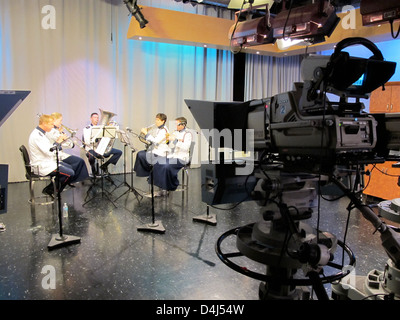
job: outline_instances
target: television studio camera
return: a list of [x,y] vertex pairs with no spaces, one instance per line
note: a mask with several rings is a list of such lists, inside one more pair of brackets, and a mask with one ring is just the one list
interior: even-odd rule
[[[309,56],[302,61],[301,70],[303,82],[294,84],[293,91],[278,94],[268,98],[243,102],[217,102],[193,100],[184,100],[203,132],[208,131],[209,159],[216,160],[202,164],[202,200],[210,205],[233,203],[240,199],[257,202],[261,209],[262,217],[261,221],[227,231],[216,242],[216,254],[227,266],[240,273],[261,281],[259,292],[260,299],[310,299],[309,293],[302,289],[311,286],[319,300],[329,299],[324,284],[335,282],[338,287],[351,272],[341,264],[333,262],[336,251],[348,260],[347,266],[355,266],[355,256],[347,245],[332,234],[312,227],[305,222],[317,207],[318,197],[330,186],[334,186],[340,194],[349,198],[352,204],[380,233],[382,245],[389,258],[384,278],[379,281],[380,290],[399,299],[400,245],[400,236],[395,229],[383,222],[380,218],[361,198],[364,165],[381,163],[392,158],[400,149],[400,114],[367,114],[361,99],[368,98],[372,91],[384,85],[394,74],[397,63],[385,61],[380,50],[369,40],[362,38],[350,38],[340,41],[331,56]],[[240,255],[267,266],[265,274],[249,270],[236,264],[232,259]],[[373,53],[369,59],[354,57],[342,50],[351,45],[363,45]],[[221,139],[234,145],[233,151],[253,156],[228,159],[220,150]],[[221,249],[223,241],[230,236],[236,237],[236,246],[239,252],[225,253]],[[251,162],[253,170],[249,175],[238,174],[238,170]],[[216,134],[226,129],[232,133],[232,139],[222,139]],[[334,268],[333,274],[325,275],[322,269],[326,266]],[[246,141],[241,150],[237,150],[240,141]]]

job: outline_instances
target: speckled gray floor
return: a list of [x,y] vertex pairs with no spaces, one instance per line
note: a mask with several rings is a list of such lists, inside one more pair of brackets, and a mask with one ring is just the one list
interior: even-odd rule
[[[225,231],[260,220],[259,208],[255,202],[246,202],[229,211],[211,208],[210,212],[217,215],[217,226],[192,221],[193,217],[206,213],[206,206],[201,200],[200,169],[190,169],[189,191],[171,193],[168,198],[155,198],[155,219],[161,220],[166,232],[162,234],[138,231],[138,227],[152,222],[151,213],[151,199],[145,197],[139,203],[132,192],[124,195],[115,202],[116,208],[109,201],[99,196],[82,207],[90,184],[84,183],[63,192],[61,201],[69,204],[69,217],[63,220],[63,234],[81,237],[81,242],[52,250],[47,248],[52,235],[59,232],[58,213],[53,211],[52,206],[37,206],[33,211],[28,203],[28,183],[14,183],[9,185],[8,211],[0,216],[0,221],[6,225],[6,231],[0,233],[0,300],[28,299],[129,300],[159,299],[180,300],[258,300],[259,281],[235,272],[220,261],[215,252],[215,242]],[[383,269],[387,258],[381,247],[378,233],[373,235],[373,228],[356,209],[351,213],[347,242],[357,257],[357,274],[364,275],[373,268]],[[347,214],[346,207],[349,201],[345,199],[337,202],[322,202],[320,219],[321,229],[343,237]],[[265,273],[265,266],[240,256],[237,263],[257,272]],[[141,193],[149,192],[149,188],[145,178],[134,178],[134,186]],[[124,185],[112,192],[111,198],[115,199],[127,190]],[[234,241],[227,239],[226,246],[237,252]],[[114,175],[113,180],[118,185],[123,181],[123,175]],[[112,191],[114,187],[107,182],[104,189]],[[314,215],[309,223],[316,223]],[[35,189],[41,191],[41,185]]]

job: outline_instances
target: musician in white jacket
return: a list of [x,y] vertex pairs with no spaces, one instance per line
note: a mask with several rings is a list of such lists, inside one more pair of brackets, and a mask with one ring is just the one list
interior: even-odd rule
[[[28,150],[30,158],[30,162],[33,172],[41,176],[46,176],[48,175],[53,176],[57,175],[57,162],[56,153],[61,146],[61,143],[68,138],[65,134],[61,134],[57,140],[53,143],[46,137],[46,132],[50,132],[54,126],[54,118],[49,115],[42,115],[39,120],[39,124],[32,132],[29,137]],[[59,160],[59,179],[60,187],[58,191],[61,192],[68,183],[76,182],[78,176],[70,165]],[[43,193],[55,197],[52,183],[51,183],[43,189]]]
[[[75,181],[82,181],[89,177],[88,171],[84,160],[77,156],[68,154],[63,150],[74,148],[74,143],[71,138],[68,138],[61,143],[61,147],[59,151],[59,159],[71,166],[77,176]],[[46,132],[46,136],[47,136],[51,143],[55,143],[60,136],[65,133],[63,131],[62,122],[63,118],[61,113],[55,112],[50,115],[54,118],[54,126],[50,132]],[[71,183],[67,183],[72,187],[73,186]]]
[[116,165],[122,155],[122,151],[116,148],[112,148],[102,155],[98,154],[95,150],[95,146],[102,138],[98,138],[93,141],[91,139],[92,127],[98,126],[99,120],[99,116],[97,112],[93,112],[90,117],[90,125],[89,125],[83,129],[83,135],[82,139],[85,145],[85,150],[87,151],[86,155],[90,164],[93,176],[95,176],[98,174],[97,169],[95,165],[96,159],[108,159],[101,165],[100,169],[105,173],[108,173],[108,166],[111,164]]
[[155,120],[155,125],[148,128],[143,128],[140,132],[144,135],[144,139],[151,143],[147,150],[142,150],[137,153],[134,169],[138,177],[145,177],[149,176],[151,169],[153,164],[159,161],[165,161],[170,149],[168,145],[169,131],[165,124],[167,119],[166,115],[162,113],[157,113]]
[[159,161],[155,163],[153,169],[154,185],[164,190],[160,193],[165,195],[166,191],[175,191],[179,185],[178,172],[190,161],[190,148],[194,138],[191,133],[186,127],[187,123],[187,119],[183,117],[175,118],[176,126],[176,130],[169,137],[169,147],[171,148],[171,152],[167,156],[166,161]]

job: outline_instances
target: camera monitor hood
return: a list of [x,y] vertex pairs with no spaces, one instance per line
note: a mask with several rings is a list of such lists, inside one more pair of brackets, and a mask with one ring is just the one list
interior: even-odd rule
[[[348,95],[365,95],[370,93],[379,87],[384,85],[394,74],[396,66],[396,62],[385,61],[381,52],[374,43],[364,38],[355,37],[346,39],[338,43],[333,54],[331,55],[324,74],[326,85],[344,93]],[[353,45],[362,45],[371,51],[373,55],[367,59],[349,56],[349,53],[341,50]]]

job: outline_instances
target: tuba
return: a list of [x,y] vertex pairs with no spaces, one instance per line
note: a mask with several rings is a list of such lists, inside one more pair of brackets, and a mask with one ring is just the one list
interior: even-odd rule
[[[116,123],[115,122],[111,123],[111,120],[116,114],[112,112],[102,110],[100,107],[99,110],[101,115],[101,119],[99,125],[100,126],[106,127],[107,126],[117,129]],[[113,145],[115,141],[115,134],[114,137],[111,137],[106,148],[105,149],[104,153],[102,153],[102,155],[107,153],[110,152],[113,147]],[[99,143],[100,145],[101,141],[101,139]]]
[[99,124],[101,126],[106,126],[110,124],[112,118],[117,115],[117,114],[107,111],[103,111],[100,107],[99,110],[101,114],[101,120]]

